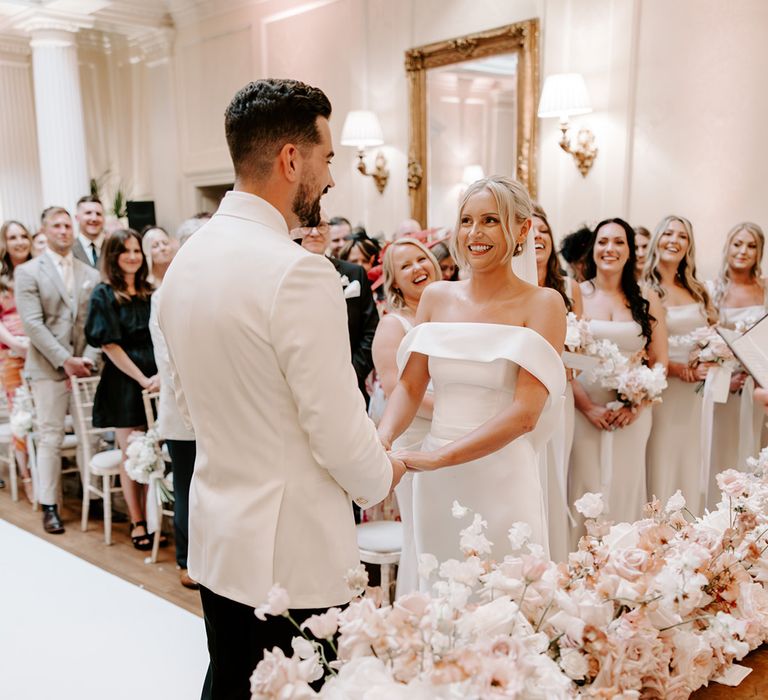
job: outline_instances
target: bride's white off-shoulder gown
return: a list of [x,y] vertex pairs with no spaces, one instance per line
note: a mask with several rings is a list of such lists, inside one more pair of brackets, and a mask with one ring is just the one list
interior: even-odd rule
[[412,352],[427,355],[434,394],[434,408],[430,430],[422,445],[422,451],[435,450],[471,432],[513,403],[519,367],[526,369],[548,389],[549,396],[535,430],[518,438],[495,453],[464,464],[415,474],[413,480],[413,511],[416,554],[431,553],[440,561],[452,558],[463,558],[459,548],[459,531],[468,525],[468,520],[453,519],[451,511],[454,500],[482,515],[488,524],[486,535],[493,544],[493,558],[500,559],[512,550],[506,533],[515,521],[526,521],[532,529],[532,540],[547,549],[547,525],[537,455],[561,420],[565,388],[565,372],[560,356],[540,334],[528,328],[487,323],[425,323],[414,328],[403,341],[398,352],[398,367],[404,368]]

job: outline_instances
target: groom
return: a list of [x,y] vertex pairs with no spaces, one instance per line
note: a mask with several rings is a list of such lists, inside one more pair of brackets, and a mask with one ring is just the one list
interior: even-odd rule
[[319,224],[321,196],[334,184],[328,168],[333,154],[329,124],[331,105],[322,91],[294,80],[269,80],[252,82],[237,93],[225,113],[226,136],[235,172],[235,191],[228,192],[215,216],[179,251],[164,280],[158,317],[169,348],[177,400],[194,425],[198,451],[190,489],[189,574],[200,583],[210,657],[210,698],[232,700],[250,698],[249,678],[265,649],[279,646],[289,653],[294,629],[282,615],[257,621],[253,609],[265,601],[272,585],[278,583],[289,593],[292,616],[299,621],[351,599],[343,577],[359,561],[351,499],[364,508],[383,499],[405,473],[403,463],[389,460],[365,411],[350,357],[345,304],[337,273],[326,258],[310,254],[292,242],[289,230]]

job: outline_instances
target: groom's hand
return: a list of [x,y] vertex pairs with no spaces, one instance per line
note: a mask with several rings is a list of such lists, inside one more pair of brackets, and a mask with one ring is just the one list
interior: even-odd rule
[[392,465],[393,472],[392,485],[391,483],[390,493],[397,486],[403,476],[406,472],[406,467],[403,461],[394,457],[388,453],[388,457]]

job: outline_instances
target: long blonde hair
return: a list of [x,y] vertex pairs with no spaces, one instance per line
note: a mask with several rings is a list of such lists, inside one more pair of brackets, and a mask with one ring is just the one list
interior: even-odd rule
[[718,309],[727,293],[730,282],[730,270],[728,260],[730,246],[734,237],[742,231],[746,231],[753,236],[756,244],[756,261],[750,272],[750,276],[759,287],[764,287],[761,263],[765,245],[765,236],[760,226],[752,222],[742,222],[731,228],[727,234],[724,247],[720,272],[714,283],[713,302]]
[[507,261],[513,256],[519,254],[517,243],[513,235],[513,228],[515,224],[519,225],[532,217],[533,213],[533,206],[528,192],[522,184],[509,177],[496,175],[476,181],[468,187],[460,203],[457,224],[450,238],[450,246],[452,257],[459,267],[465,269],[469,267],[469,262],[466,252],[457,245],[458,232],[461,227],[461,219],[462,213],[470,197],[484,190],[488,190],[495,199],[500,219],[500,223],[508,248],[503,262]]
[[384,252],[382,263],[382,267],[384,280],[384,290],[388,305],[391,309],[396,310],[405,308],[405,300],[401,290],[395,286],[395,272],[393,258],[393,250],[404,245],[413,245],[423,252],[435,269],[435,281],[440,280],[442,276],[440,265],[432,252],[420,241],[414,238],[406,237],[396,240],[387,246]]
[[701,308],[702,312],[711,325],[717,322],[717,314],[705,285],[697,278],[695,260],[695,243],[692,224],[688,219],[675,215],[669,215],[664,218],[655,229],[649,245],[649,251],[643,272],[643,281],[655,291],[663,301],[666,293],[661,284],[661,274],[659,268],[661,257],[658,244],[661,237],[673,221],[679,222],[685,230],[688,236],[688,246],[685,255],[678,265],[676,273],[676,280],[682,287],[688,291]]

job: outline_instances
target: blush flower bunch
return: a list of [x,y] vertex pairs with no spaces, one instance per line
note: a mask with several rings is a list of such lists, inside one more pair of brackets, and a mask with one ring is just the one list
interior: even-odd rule
[[[368,594],[354,599],[345,610],[331,610],[299,627],[292,658],[273,650],[257,667],[252,678],[253,700],[320,698],[392,698],[419,699],[468,697],[528,700],[570,698],[687,698],[698,688],[719,677],[768,637],[768,448],[751,462],[752,473],[725,471],[718,478],[723,497],[715,510],[693,520],[679,491],[663,505],[657,499],[645,506],[644,518],[631,524],[608,522],[601,494],[585,494],[574,506],[586,519],[587,533],[565,563],[552,563],[541,546],[531,542],[530,526],[512,522],[508,537],[513,553],[495,559],[482,516],[455,502],[452,515],[468,523],[460,534],[462,558],[438,562],[433,555],[422,555],[419,570],[425,592],[407,594],[389,605]],[[287,596],[277,590],[259,610],[260,614],[289,614]],[[329,663],[308,633],[332,645],[338,659]],[[324,673],[326,681],[319,691],[309,685]]]

